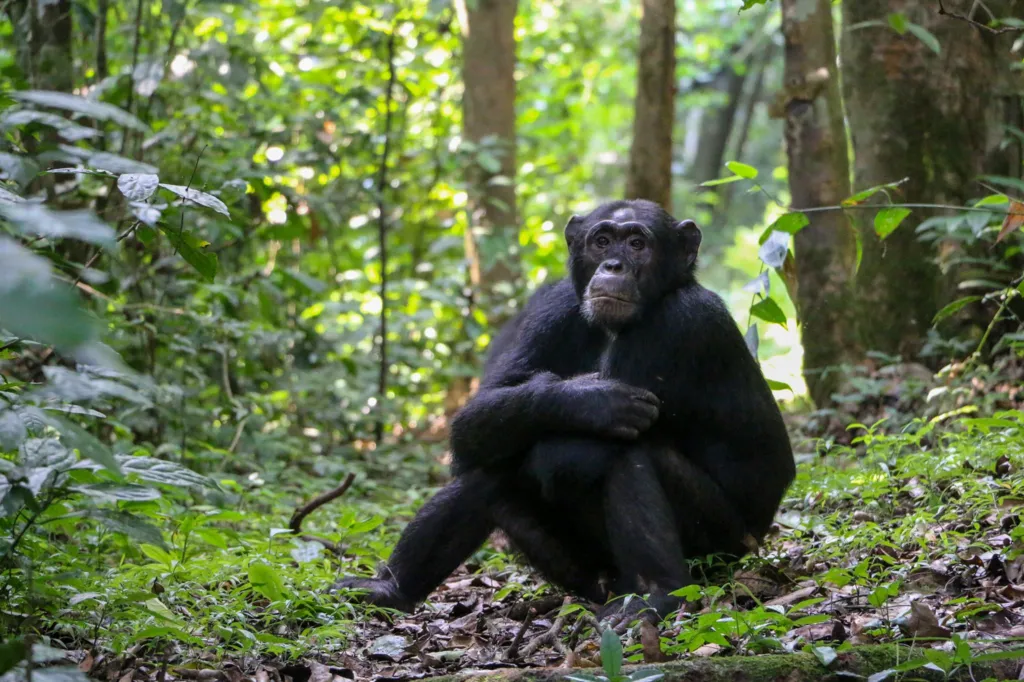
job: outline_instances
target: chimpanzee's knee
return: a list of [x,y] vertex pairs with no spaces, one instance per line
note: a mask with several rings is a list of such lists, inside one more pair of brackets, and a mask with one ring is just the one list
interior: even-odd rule
[[538,485],[544,500],[555,502],[569,498],[578,499],[581,495],[598,494],[602,482],[622,449],[620,445],[587,438],[555,438],[539,442],[530,450],[524,465],[524,472],[532,484]]

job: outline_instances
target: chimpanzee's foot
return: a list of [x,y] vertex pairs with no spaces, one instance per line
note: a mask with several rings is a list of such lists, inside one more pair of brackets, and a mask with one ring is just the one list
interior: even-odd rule
[[390,608],[409,613],[415,610],[416,604],[402,593],[396,581],[389,578],[367,578],[349,577],[338,581],[328,590],[331,594],[343,589],[364,591],[364,594],[352,595],[352,600],[361,603],[365,603],[386,608]]
[[597,620],[617,630],[628,625],[638,619],[646,620],[654,624],[660,623],[662,617],[647,601],[638,595],[633,594],[623,597],[618,597],[603,606],[595,614]]

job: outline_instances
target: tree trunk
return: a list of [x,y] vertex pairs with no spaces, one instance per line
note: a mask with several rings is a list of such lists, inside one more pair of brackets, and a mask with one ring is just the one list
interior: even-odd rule
[[[785,135],[792,204],[801,208],[836,205],[850,195],[849,164],[830,0],[782,0],[783,30],[785,41]],[[818,407],[829,404],[842,376],[833,368],[861,357],[854,343],[853,318],[849,313],[850,283],[856,260],[856,238],[844,213],[833,211],[807,214],[811,223],[795,235],[797,287],[795,300],[801,322],[805,380],[812,398]]]
[[[774,43],[768,42],[760,51],[757,61],[757,72],[749,92],[744,100],[740,112],[740,120],[730,154],[732,159],[745,162],[744,157],[750,130],[756,111],[757,104],[761,102],[763,93],[765,76],[769,65],[775,57],[776,49]],[[719,200],[713,215],[713,224],[728,225],[731,202],[736,188],[734,183],[719,186]],[[718,162],[721,168],[723,159]]]
[[[842,44],[843,79],[855,155],[855,178],[858,189],[908,178],[894,201],[959,204],[980,192],[975,180],[984,165],[992,130],[1003,110],[995,105],[1011,55],[1003,38],[938,14],[937,3],[923,0],[858,0],[841,4],[845,29]],[[882,242],[874,233],[872,215],[860,210],[856,217],[863,244],[863,261],[855,282],[857,302],[851,313],[856,319],[858,340],[866,349],[901,355],[905,361],[917,358],[936,310],[953,295],[950,279],[941,273],[938,250],[916,239],[914,228],[925,216],[915,214]],[[910,31],[901,35],[887,25],[888,13],[902,12],[909,21],[923,26],[938,39],[942,51],[938,55]],[[998,16],[1011,15],[1013,0],[985,3]],[[969,13],[971,1],[945,0],[946,10]],[[855,26],[870,20],[883,25]]]
[[696,159],[686,175],[695,185],[724,175],[723,167],[728,140],[733,129],[747,74],[746,64],[738,71],[731,62],[721,68],[715,77],[712,87],[717,92],[724,93],[726,100],[719,105],[707,108],[702,111],[700,122],[700,140]]
[[38,2],[31,0],[13,0],[7,8],[14,30],[16,60],[32,88],[68,92],[72,91],[73,81],[72,38],[73,25],[70,0],[54,0],[50,2]]
[[507,315],[504,304],[513,297],[519,270],[517,213],[514,181],[516,172],[515,88],[514,71],[516,58],[514,34],[514,22],[518,0],[457,0],[456,5],[463,37],[462,75],[465,89],[463,100],[463,126],[466,139],[476,145],[476,161],[469,170],[470,197],[467,254],[473,264],[473,279],[492,325],[500,324]]
[[672,133],[674,116],[675,68],[675,0],[643,0],[638,57],[638,75],[633,134],[626,188],[626,198],[648,198],[671,212],[671,183]]

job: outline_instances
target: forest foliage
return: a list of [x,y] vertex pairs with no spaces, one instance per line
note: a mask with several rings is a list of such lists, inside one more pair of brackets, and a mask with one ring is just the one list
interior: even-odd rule
[[[505,546],[482,548],[425,615],[388,625],[324,591],[340,572],[370,571],[391,550],[398,528],[446,476],[445,420],[467,395],[495,329],[541,284],[564,274],[563,227],[570,216],[623,191],[633,129],[640,3],[539,0],[516,14],[516,176],[503,177],[499,139],[465,140],[459,6],[433,0],[386,3],[8,0],[0,33],[0,668],[10,679],[67,680],[85,673],[110,679],[199,679],[206,666],[237,682],[224,660],[258,679],[263,661],[328,660],[328,676],[417,675],[491,664],[524,638],[575,623],[563,644],[560,629],[517,664],[601,661],[600,635],[577,604],[544,622],[502,615],[490,631],[477,630],[484,607],[552,597],[551,588],[519,566]],[[724,295],[791,423],[801,469],[768,547],[715,584],[687,591],[701,611],[681,615],[654,639],[659,656],[683,657],[807,650],[826,667],[853,645],[893,641],[933,644],[888,676],[928,666],[946,672],[1020,654],[1024,592],[1024,414],[1020,405],[1021,174],[1022,121],[985,123],[988,166],[965,169],[961,195],[921,196],[922,180],[891,173],[873,187],[860,182],[834,206],[793,206],[787,108],[802,98],[784,82],[788,1],[678,2],[672,203],[704,227],[701,280]],[[939,291],[920,333],[881,349],[850,341],[841,382],[823,405],[809,398],[800,363],[814,338],[800,338],[798,257],[820,215],[841,210],[856,240],[853,274],[863,268],[895,299],[925,287]],[[933,68],[962,35],[977,40],[983,23],[1016,51],[1020,19],[939,17],[925,1],[849,26],[836,4],[836,28],[875,41],[887,35]],[[513,186],[519,225],[511,237],[474,241],[473,177]],[[888,248],[942,268],[932,281],[907,281],[873,270]],[[485,297],[472,272],[511,254],[519,271]],[[862,339],[888,304],[869,297],[844,315]],[[922,168],[951,171],[958,148],[908,146]],[[290,525],[294,510],[344,481],[345,497]],[[641,632],[630,633],[623,654],[632,661],[656,659]],[[993,51],[992,63],[1011,67],[1020,55]],[[850,80],[879,65],[851,63]],[[875,157],[844,138],[858,160]],[[725,110],[735,122],[715,133]],[[983,82],[989,62],[971,67]]]

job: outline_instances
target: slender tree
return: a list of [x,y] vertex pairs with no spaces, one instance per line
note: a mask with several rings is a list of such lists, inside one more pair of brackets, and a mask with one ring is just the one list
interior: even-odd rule
[[470,187],[469,228],[466,237],[467,256],[471,264],[470,279],[480,301],[487,301],[489,323],[498,324],[506,315],[504,303],[511,298],[519,271],[518,248],[518,228],[514,180],[516,172],[515,82],[514,73],[516,58],[514,23],[518,0],[457,0],[456,4],[463,40],[462,76],[465,90],[463,101],[463,126],[466,139],[475,145],[475,154],[468,175]]
[[637,87],[632,145],[630,153],[626,192],[627,198],[644,198],[659,203],[667,210],[671,210],[672,127],[674,115],[675,71],[675,0],[643,0],[639,43]]
[[[790,189],[793,205],[803,208],[836,205],[850,195],[849,164],[831,6],[830,0],[782,0],[783,31],[785,39],[785,96],[780,113],[784,115]],[[797,282],[795,299],[800,319],[804,352],[804,376],[812,399],[819,405],[828,404],[841,376],[833,369],[858,357],[849,313],[850,281],[855,266],[856,239],[845,215],[839,212],[808,213],[810,224],[796,234],[795,245]]]

